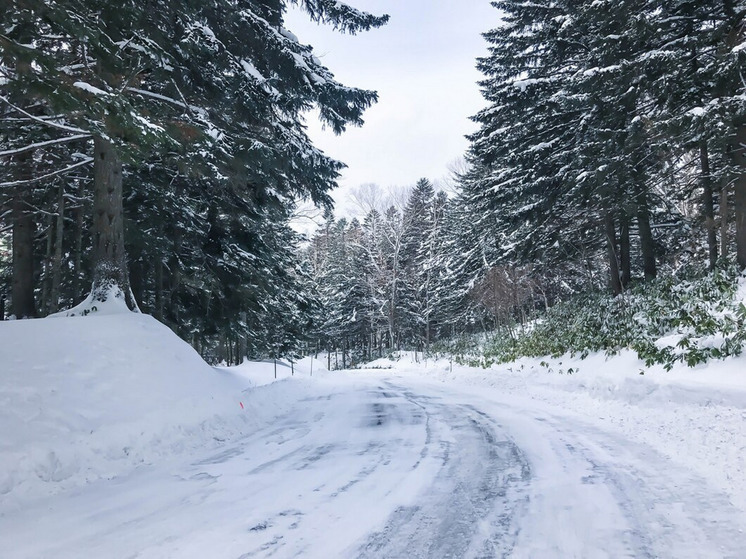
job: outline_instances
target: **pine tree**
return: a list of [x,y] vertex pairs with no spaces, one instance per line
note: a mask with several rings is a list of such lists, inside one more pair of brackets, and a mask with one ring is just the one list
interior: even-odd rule
[[[212,177],[213,187],[234,190],[259,205],[286,204],[295,197],[308,197],[319,203],[328,203],[328,190],[333,186],[341,166],[311,146],[300,115],[311,106],[317,106],[323,122],[339,133],[349,124],[360,124],[363,110],[377,99],[374,92],[341,86],[311,52],[283,27],[284,0],[231,3],[225,1],[170,3],[164,1],[112,3],[90,0],[69,0],[54,3],[13,0],[0,21],[7,32],[0,43],[2,58],[31,69],[20,76],[12,75],[4,87],[12,93],[28,91],[51,113],[61,115],[70,134],[89,135],[94,139],[94,160],[94,225],[94,299],[107,299],[110,286],[133,306],[126,267],[120,189],[124,163],[134,165],[152,153],[177,155],[178,164],[190,173]],[[337,2],[309,0],[299,2],[313,18],[350,33],[383,25],[388,17],[374,17]],[[34,41],[25,40],[32,32]]]
[[434,189],[431,181],[423,178],[418,181],[410,194],[402,214],[401,269],[401,290],[399,298],[400,316],[400,329],[405,340],[419,346],[426,342],[429,321],[426,317],[429,292],[428,275],[423,265],[423,253],[433,230],[435,220],[434,209]]
[[366,216],[362,225],[362,236],[360,242],[360,266],[364,273],[366,293],[364,311],[366,320],[368,324],[368,355],[372,358],[375,348],[378,348],[378,356],[381,357],[388,321],[386,310],[387,302],[386,292],[387,278],[387,263],[388,259],[385,253],[383,230],[384,226],[383,219],[379,212],[374,207]]
[[[734,191],[734,200],[739,198],[745,174],[739,159],[738,136],[746,119],[744,115],[746,111],[741,95],[744,90],[742,75],[745,55],[739,46],[744,41],[744,7],[741,2],[733,2],[677,0],[658,7],[651,2],[646,7],[655,34],[644,57],[646,74],[651,84],[650,92],[655,103],[655,121],[660,133],[668,138],[674,156],[679,158],[679,168],[689,175],[698,174],[698,180],[683,191],[685,196],[697,195],[702,220],[707,236],[707,250],[710,267],[714,266],[719,252],[716,239],[715,190],[721,191],[717,199],[723,217],[728,215],[730,186]],[[723,219],[720,228],[722,253],[728,252],[728,219]],[[746,244],[740,241],[737,226],[736,241],[740,264],[746,267]],[[687,168],[697,166],[696,172]]]

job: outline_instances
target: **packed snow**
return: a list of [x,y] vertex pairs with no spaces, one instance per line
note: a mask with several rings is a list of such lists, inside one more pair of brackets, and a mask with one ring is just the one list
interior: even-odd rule
[[210,367],[186,344],[148,315],[111,312],[50,319],[0,322],[0,527],[0,555],[5,558],[128,557],[232,558],[269,557],[742,557],[746,522],[746,361],[742,358],[669,372],[644,367],[634,356],[538,359],[481,369],[407,353],[352,371],[326,371],[324,355],[294,363],[269,361],[232,367]]

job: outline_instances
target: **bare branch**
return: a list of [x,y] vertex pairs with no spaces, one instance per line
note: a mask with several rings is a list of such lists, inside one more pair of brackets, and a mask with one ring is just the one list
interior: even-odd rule
[[171,81],[182,100],[183,103],[186,108],[187,111],[190,116],[193,116],[191,110],[191,109],[186,99],[173,78],[172,77]]
[[84,134],[89,135],[90,133],[81,129],[64,125],[49,121],[46,121],[27,112],[11,103],[6,97],[0,95],[0,100],[2,101],[17,111],[33,120],[41,123],[47,126],[79,134]]
[[172,104],[188,111],[194,108],[178,100],[164,95],[149,91],[131,87],[127,87],[126,90],[135,93],[165,102]]
[[[29,122],[31,119],[23,117],[7,117],[0,119],[0,121],[5,122]],[[48,116],[39,116],[35,118],[46,121],[51,120],[58,120],[63,118],[63,115],[52,115]]]
[[4,157],[18,155],[44,147],[91,138],[91,134],[80,134],[82,135],[71,136],[63,138],[30,144],[26,146],[12,150],[0,151],[0,157]]
[[17,186],[36,183],[56,176],[64,174],[75,169],[89,164],[93,162],[93,158],[88,158],[78,163],[76,163],[67,167],[42,176],[30,179],[0,183],[0,188],[7,187]]

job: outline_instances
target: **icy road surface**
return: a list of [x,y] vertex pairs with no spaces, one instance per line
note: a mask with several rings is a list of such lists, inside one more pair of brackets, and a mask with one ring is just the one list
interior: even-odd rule
[[304,397],[287,413],[244,439],[229,441],[219,452],[179,455],[164,463],[144,465],[126,476],[95,482],[74,491],[46,498],[0,518],[0,555],[5,558],[265,558],[426,558],[493,557],[550,558],[745,557],[744,516],[700,477],[677,467],[650,448],[630,442],[578,418],[529,401],[517,401],[493,391],[482,394],[415,379],[356,376],[307,383]]

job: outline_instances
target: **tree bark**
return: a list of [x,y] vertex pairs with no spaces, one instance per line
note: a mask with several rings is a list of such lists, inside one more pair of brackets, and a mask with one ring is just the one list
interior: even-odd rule
[[605,217],[605,233],[607,244],[607,254],[609,266],[610,281],[612,293],[616,296],[622,293],[622,287],[619,269],[619,259],[617,251],[617,245],[615,223],[614,217],[611,213],[607,213]]
[[61,282],[64,230],[65,200],[65,192],[64,181],[61,181],[59,189],[58,208],[58,214],[56,222],[56,228],[54,244],[54,254],[52,264],[52,274],[51,287],[49,297],[49,312],[54,313],[59,310],[60,288]]
[[741,269],[746,268],[746,124],[742,124],[738,126],[736,137],[736,144],[732,154],[738,173],[733,183],[734,197],[734,216],[736,227],[736,240],[737,262]]
[[42,267],[43,271],[41,285],[41,294],[39,305],[43,312],[48,312],[49,307],[52,278],[52,267],[53,239],[55,227],[55,222],[54,217],[51,213],[47,216],[46,239],[46,246],[42,263]]
[[654,279],[657,274],[657,270],[655,254],[655,246],[650,223],[648,198],[647,197],[646,186],[639,180],[634,181],[636,210],[643,263],[643,269],[645,280],[648,281]]
[[20,194],[18,194],[13,201],[12,209],[13,223],[12,248],[12,273],[11,312],[17,319],[36,317],[36,311],[34,297],[34,258],[33,251],[34,237],[36,226],[33,215],[27,208]]
[[708,148],[706,141],[701,141],[700,147],[701,183],[703,191],[703,214],[705,227],[707,232],[708,252],[710,270],[714,269],[717,263],[718,255],[718,249],[716,227],[714,211],[714,195],[712,187]]
[[631,258],[629,220],[626,212],[622,212],[620,223],[619,248],[620,254],[620,280],[623,289],[626,289],[629,285],[631,278]]
[[[14,193],[11,203],[12,229],[12,280],[10,313],[19,319],[37,316],[34,295],[34,238],[36,230],[36,225],[33,214],[24,200],[29,193],[19,186]],[[16,171],[19,181],[31,178],[33,174],[32,161],[32,154],[28,153],[16,157]]]
[[39,307],[43,313],[49,310],[49,290],[52,283],[52,251],[54,231],[54,216],[50,213],[47,217],[46,235],[45,236],[46,242],[44,252],[44,256],[41,261],[41,266],[42,272],[40,282],[41,290],[41,294],[39,298]]
[[722,257],[726,257],[729,253],[728,246],[728,241],[729,237],[728,230],[728,215],[729,211],[728,186],[728,180],[727,179],[723,179],[719,202],[720,224],[720,253]]
[[155,302],[154,315],[157,320],[163,322],[164,308],[163,285],[163,261],[159,254],[155,259],[155,284],[154,288]]
[[115,147],[111,142],[97,135],[94,139],[94,170],[93,221],[92,235],[93,239],[93,286],[92,293],[94,301],[105,302],[112,296],[122,296],[129,310],[138,310],[130,288],[124,244],[123,202],[122,189],[122,164]]
[[73,302],[76,306],[82,299],[82,283],[83,279],[82,258],[83,237],[84,229],[84,221],[86,206],[84,181],[80,180],[77,193],[78,199],[78,207],[75,214],[76,223],[75,240],[75,250],[74,263],[75,275],[73,289]]

